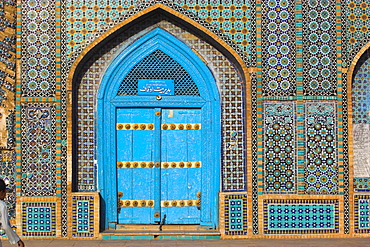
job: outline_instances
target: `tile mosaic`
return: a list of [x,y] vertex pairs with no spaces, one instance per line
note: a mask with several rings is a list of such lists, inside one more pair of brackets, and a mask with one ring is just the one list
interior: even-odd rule
[[355,233],[369,233],[370,231],[370,196],[368,195],[355,195],[354,200],[354,219]]
[[22,49],[22,96],[44,97],[53,96],[55,92],[56,68],[56,18],[55,13],[56,7],[55,3],[48,1],[42,1],[26,0],[22,6],[22,14],[23,18],[22,33],[22,45],[24,49]]
[[55,111],[55,105],[51,104],[29,104],[23,103],[21,109],[22,117],[22,160],[28,160],[22,164],[22,196],[51,196],[56,194],[56,164],[55,160],[56,154],[56,137],[55,129],[56,122]]
[[71,215],[72,221],[71,223],[72,227],[72,237],[95,237],[95,232],[97,229],[94,228],[97,226],[95,216],[97,212],[96,212],[99,208],[96,201],[94,196],[90,195],[73,195],[72,198],[72,217]]
[[275,200],[264,200],[264,234],[316,234],[339,233],[339,200],[313,200],[295,199],[291,200],[287,199],[277,199]]
[[262,46],[268,48],[263,50],[262,55],[263,87],[263,92],[265,96],[291,96],[296,94],[295,76],[295,55],[296,53],[294,44],[295,40],[295,19],[294,11],[295,1],[291,0],[272,0],[268,1],[262,1]]
[[336,72],[337,74],[337,58],[336,35],[335,22],[336,14],[335,1],[325,0],[313,0],[309,1],[302,1],[303,5],[303,45],[304,59],[303,63],[304,79],[304,96],[313,95],[317,96],[324,95],[329,96],[336,95],[337,89],[336,87],[337,83]]
[[305,104],[306,114],[306,160],[307,158],[305,189],[307,194],[338,194],[338,175],[337,152],[337,145],[336,108],[336,104],[329,102],[310,102]]
[[22,236],[36,236],[40,237],[45,236],[56,236],[56,202],[21,202],[22,212]]
[[247,216],[248,218],[247,209],[247,195],[225,195],[225,234],[228,235],[246,235],[248,231],[247,226]]
[[292,192],[296,191],[296,148],[295,133],[296,129],[295,122],[295,107],[294,103],[264,103],[264,172],[264,192]]

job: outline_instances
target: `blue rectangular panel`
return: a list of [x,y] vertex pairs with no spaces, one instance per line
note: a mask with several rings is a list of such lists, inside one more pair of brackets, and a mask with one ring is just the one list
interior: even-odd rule
[[310,234],[333,233],[339,233],[339,200],[313,199],[272,199],[270,200],[264,200],[264,234]]
[[174,81],[172,80],[159,80],[143,79],[139,79],[138,82],[138,95],[174,95]]
[[[121,108],[117,110],[117,125],[121,124],[123,127],[117,129],[117,176],[118,192],[122,192],[120,200],[124,203],[119,208],[119,212],[118,216],[120,224],[148,224],[155,223],[154,215],[155,211],[155,207],[159,206],[158,197],[156,202],[155,190],[158,186],[158,170],[155,166],[142,168],[142,163],[147,163],[156,162],[155,156],[156,144],[155,132],[159,128],[155,126],[155,109],[129,109]],[[154,199],[154,206],[142,206],[144,202],[152,201]],[[152,124],[153,128],[147,129],[148,124]],[[118,166],[119,162],[123,163],[121,167]]]
[[[168,168],[161,168],[161,202],[168,202],[170,205],[161,207],[162,217],[166,216],[166,224],[200,224],[200,210],[196,205],[190,206],[186,203],[190,200],[194,201],[198,200],[197,193],[201,192],[201,174],[202,151],[201,142],[202,138],[201,121],[201,109],[164,109],[162,112],[162,125],[161,140],[161,158],[163,163],[168,165]],[[181,202],[185,202],[186,206],[175,206],[170,204],[174,201]],[[179,167],[173,168],[173,162],[183,162],[184,168]],[[198,167],[188,168],[187,165],[190,162],[195,163],[199,162]],[[196,128],[189,127],[197,125]]]

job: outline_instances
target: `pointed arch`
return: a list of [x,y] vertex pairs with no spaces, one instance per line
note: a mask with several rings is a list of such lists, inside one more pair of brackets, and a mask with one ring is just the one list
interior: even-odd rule
[[[202,128],[202,180],[202,202],[206,206],[202,209],[200,221],[201,225],[214,228],[218,226],[218,194],[220,190],[221,143],[220,96],[212,73],[200,58],[187,46],[175,37],[162,29],[156,28],[142,37],[126,48],[117,52],[115,59],[110,63],[102,79],[97,98],[97,132],[98,190],[100,191],[106,216],[102,226],[106,228],[118,221],[117,217],[117,197],[111,195],[117,195],[117,176],[116,159],[118,150],[116,150],[117,143],[116,130],[116,113],[118,109],[127,108],[199,108],[202,116],[201,124]],[[159,101],[153,96],[125,96],[117,95],[122,82],[128,73],[139,63],[154,52],[160,50],[182,66],[189,74],[199,89],[200,96],[167,96]]]
[[197,81],[199,89],[206,101],[213,100],[220,100],[219,92],[213,87],[206,83],[206,80],[210,80],[212,74],[204,63],[192,50],[179,40],[167,32],[157,27],[156,29],[147,34],[130,46],[122,51],[119,51],[119,54],[109,66],[101,83],[98,95],[98,100],[104,98],[112,100],[116,97],[116,93],[122,81],[116,80],[116,83],[106,83],[117,78],[124,78],[131,69],[140,61],[156,50],[161,50],[177,62],[187,71],[191,71],[194,81]]
[[110,29],[106,31],[87,46],[76,58],[73,63],[72,68],[69,73],[67,79],[67,90],[72,90],[72,84],[81,69],[81,66],[90,58],[90,54],[99,49],[106,43],[115,38],[121,32],[127,28],[138,23],[142,20],[152,15],[160,13],[170,17],[170,18],[179,22],[188,27],[196,33],[203,37],[208,42],[225,54],[239,69],[244,80],[249,76],[247,65],[241,56],[225,41],[202,25],[198,23],[189,17],[161,3],[157,3],[129,17]]
[[354,129],[356,124],[354,123],[353,100],[354,95],[353,94],[353,84],[357,73],[360,68],[370,57],[370,41],[364,46],[363,46],[355,56],[347,72],[347,85],[348,115],[348,132],[349,140],[348,144],[349,162],[349,171],[350,191],[354,191],[356,186],[355,181],[355,158],[356,148],[354,145]]

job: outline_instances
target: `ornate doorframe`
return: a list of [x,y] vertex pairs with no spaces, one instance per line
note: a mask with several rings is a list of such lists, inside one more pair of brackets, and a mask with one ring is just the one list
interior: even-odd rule
[[[208,68],[200,58],[187,46],[172,35],[161,29],[157,28],[144,36],[127,48],[119,53],[109,66],[103,77],[97,97],[97,135],[98,185],[102,198],[102,213],[106,214],[104,226],[114,228],[117,221],[117,188],[115,159],[116,155],[115,144],[116,140],[115,131],[116,108],[123,107],[200,107],[204,115],[206,140],[210,140],[205,147],[204,155],[207,162],[203,176],[209,180],[206,191],[210,194],[202,196],[203,203],[209,204],[209,210],[202,211],[201,220],[201,225],[214,228],[218,226],[218,193],[220,189],[220,170],[221,142],[220,119],[220,96],[213,76]],[[161,50],[182,65],[197,84],[202,100],[189,98],[185,96],[165,97],[159,101],[153,96],[117,96],[118,89],[125,75],[140,61],[155,50]]]

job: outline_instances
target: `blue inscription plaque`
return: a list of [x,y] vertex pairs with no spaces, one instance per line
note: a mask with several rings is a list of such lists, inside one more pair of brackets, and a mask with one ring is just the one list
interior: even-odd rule
[[172,80],[163,80],[143,79],[139,79],[138,82],[138,95],[174,95],[174,81]]

